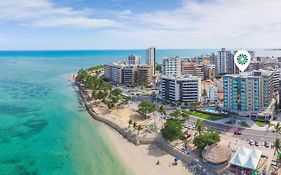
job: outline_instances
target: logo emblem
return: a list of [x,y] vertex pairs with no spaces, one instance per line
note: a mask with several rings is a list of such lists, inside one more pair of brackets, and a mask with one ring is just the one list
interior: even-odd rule
[[249,65],[251,60],[251,56],[250,56],[249,52],[242,50],[238,51],[234,56],[234,60],[235,64],[241,72],[244,72],[247,68]]

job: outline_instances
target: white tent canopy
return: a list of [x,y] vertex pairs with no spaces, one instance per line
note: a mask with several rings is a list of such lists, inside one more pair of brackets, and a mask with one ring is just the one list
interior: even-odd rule
[[234,155],[230,161],[230,164],[245,168],[255,170],[257,166],[260,158],[261,156],[261,151],[257,150],[256,148],[250,149],[242,146],[236,151]]

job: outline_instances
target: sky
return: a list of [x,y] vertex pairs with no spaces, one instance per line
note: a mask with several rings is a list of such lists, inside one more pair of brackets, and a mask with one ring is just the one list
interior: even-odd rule
[[220,48],[222,47],[231,48],[281,48],[281,0],[245,0],[0,0],[0,50],[45,50],[98,49],[144,49],[153,46],[157,48],[168,49]]

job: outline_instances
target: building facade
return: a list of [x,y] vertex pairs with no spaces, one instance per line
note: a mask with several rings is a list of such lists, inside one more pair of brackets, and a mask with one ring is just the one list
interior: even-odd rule
[[128,64],[137,65],[141,64],[141,56],[135,55],[130,55],[128,58]]
[[181,75],[181,58],[177,56],[173,57],[167,57],[163,59],[163,63],[162,68],[163,75],[168,76],[177,77]]
[[172,77],[162,76],[161,83],[161,91],[160,89],[161,98],[164,99],[173,101],[186,102],[200,102],[201,98],[201,78],[193,76],[188,76]]
[[269,71],[254,71],[250,72],[244,72],[240,74],[227,75],[223,76],[224,100],[224,110],[237,113],[242,116],[257,115],[262,111],[269,107],[273,96],[270,91],[272,84],[271,80],[273,73]]
[[224,48],[222,48],[219,52],[218,50],[218,54],[216,62],[216,70],[218,74],[232,74],[234,71],[234,59],[233,55],[231,51],[228,51]]
[[152,83],[153,76],[152,75],[152,66],[150,65],[139,65],[137,66],[137,70],[136,83],[137,81],[140,85],[140,83],[144,83],[148,85]]
[[123,72],[125,65],[123,62],[117,63],[105,64],[104,67],[104,78],[109,81],[113,84],[123,84]]
[[156,49],[153,47],[149,48],[146,50],[146,55],[147,55],[146,59],[146,63],[147,65],[151,65],[152,73],[153,76],[155,76],[155,72],[156,56]]
[[133,86],[135,82],[136,76],[136,65],[130,64],[131,65],[127,65],[124,67],[123,78],[123,84],[127,86]]

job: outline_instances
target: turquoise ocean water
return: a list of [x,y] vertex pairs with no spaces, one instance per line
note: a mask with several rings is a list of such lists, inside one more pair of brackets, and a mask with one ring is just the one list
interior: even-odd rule
[[[101,124],[91,119],[83,109],[79,103],[78,97],[68,79],[69,74],[78,71],[80,68],[124,59],[131,54],[137,54],[145,58],[145,52],[140,50],[130,51],[36,51],[0,52],[0,175],[40,175],[65,174],[69,175],[76,174],[86,175],[90,174],[97,175],[117,175],[130,174],[119,160],[117,156],[112,150],[112,144],[103,137]],[[210,53],[217,50],[203,50],[159,50],[157,56],[159,62],[163,56],[175,55],[184,56],[197,56]]]

